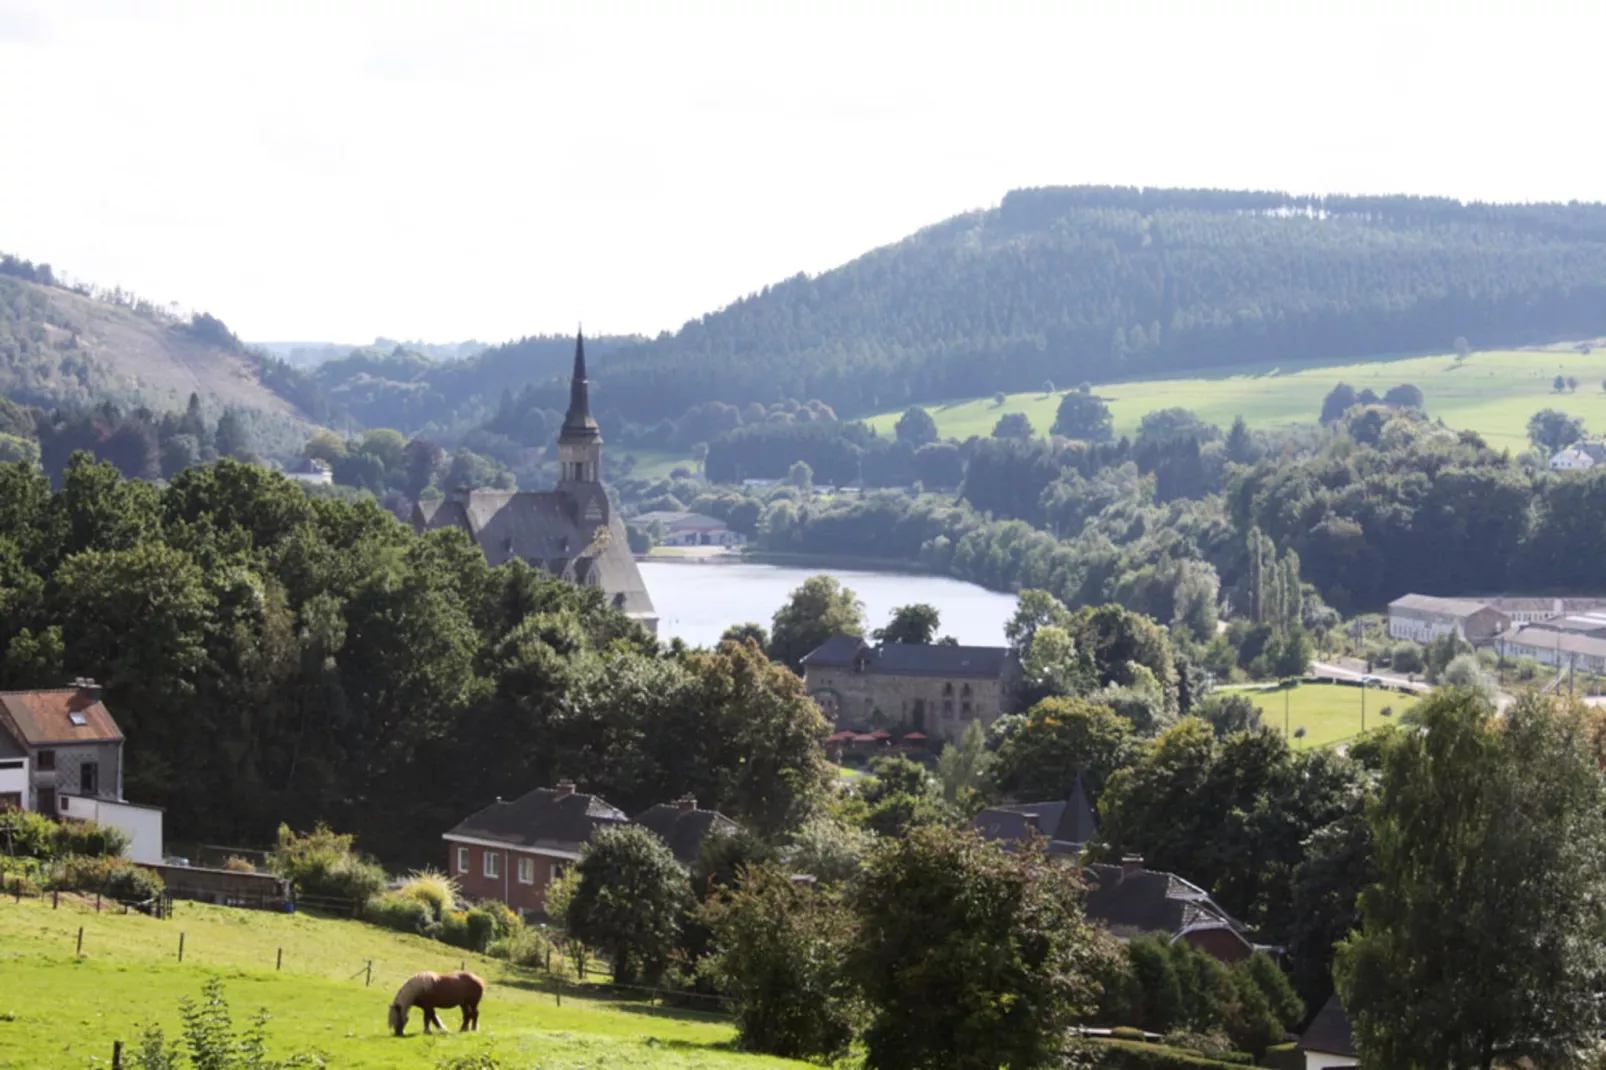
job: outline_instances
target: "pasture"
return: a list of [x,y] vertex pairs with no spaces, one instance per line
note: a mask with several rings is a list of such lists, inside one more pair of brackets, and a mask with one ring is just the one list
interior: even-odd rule
[[[1354,737],[1362,730],[1363,696],[1365,727],[1372,730],[1391,722],[1419,701],[1418,697],[1390,690],[1325,683],[1302,683],[1285,690],[1247,690],[1243,692],[1260,708],[1264,725],[1280,732],[1287,731],[1294,749],[1319,748]],[[1389,718],[1381,715],[1384,708],[1392,710]],[[1302,727],[1306,733],[1301,737],[1296,734]]]
[[[1586,355],[1572,351],[1531,349],[1476,352],[1461,362],[1452,354],[1383,358],[1347,363],[1249,365],[1226,368],[1201,377],[1135,380],[1095,385],[1094,392],[1110,406],[1117,435],[1134,433],[1145,413],[1172,407],[1188,408],[1225,431],[1239,414],[1254,429],[1317,421],[1324,396],[1340,381],[1381,394],[1394,385],[1411,382],[1423,390],[1426,413],[1455,429],[1477,431],[1494,449],[1526,449],[1526,423],[1534,413],[1549,406],[1583,419],[1587,431],[1606,432],[1606,350]],[[1075,384],[1059,384],[1061,393],[1046,395],[1040,391],[1007,395],[1001,406],[992,397],[927,405],[944,437],[988,436],[999,417],[1008,412],[1025,412],[1040,436],[1050,430],[1064,389]],[[880,434],[891,435],[902,409],[868,418]],[[1555,393],[1552,380],[1558,375],[1575,377],[1580,382],[1575,392]]]
[[[114,1039],[134,1048],[146,1023],[157,1022],[172,1040],[180,1033],[179,999],[198,1000],[206,977],[221,976],[236,1028],[244,1028],[260,1007],[272,1015],[266,1030],[271,1055],[313,1050],[327,1054],[330,1065],[351,1068],[431,1068],[450,1058],[491,1052],[508,1070],[557,1065],[577,1070],[625,1065],[676,1070],[798,1066],[788,1061],[740,1054],[729,1047],[735,1032],[721,1017],[601,998],[558,997],[534,974],[512,974],[503,963],[418,937],[394,933],[358,922],[177,903],[173,918],[162,922],[136,914],[96,913],[91,903],[4,898],[0,907],[0,1069],[74,1068],[109,1064]],[[478,1033],[423,1036],[416,1010],[405,1038],[396,1039],[385,1031],[385,1010],[400,983],[418,969],[456,970],[461,962],[489,982]],[[461,1012],[447,1009],[441,1019],[456,1031]],[[79,926],[84,930],[82,957],[74,955]],[[179,933],[186,934],[183,963],[177,956]],[[373,962],[372,986],[364,987],[367,961]]]

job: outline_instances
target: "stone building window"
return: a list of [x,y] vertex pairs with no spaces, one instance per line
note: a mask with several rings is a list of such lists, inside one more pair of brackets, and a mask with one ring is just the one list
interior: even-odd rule
[[943,700],[942,711],[945,717],[952,717],[954,710],[954,700],[950,697]]

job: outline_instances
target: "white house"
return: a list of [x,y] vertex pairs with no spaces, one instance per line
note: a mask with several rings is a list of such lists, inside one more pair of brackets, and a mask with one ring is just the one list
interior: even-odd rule
[[301,461],[284,471],[284,475],[292,480],[305,485],[320,486],[332,485],[333,481],[331,468],[325,461],[315,458],[309,458]]
[[1473,644],[1486,642],[1511,625],[1510,616],[1485,602],[1411,594],[1396,599],[1388,605],[1388,632],[1391,637],[1426,643],[1452,631]]
[[629,519],[629,525],[645,530],[657,524],[662,532],[661,544],[667,546],[712,546],[735,547],[746,542],[741,534],[730,530],[724,522],[703,514],[691,512],[659,510],[637,515]]
[[1353,1041],[1350,1024],[1339,997],[1335,992],[1320,1010],[1300,1039],[1297,1050],[1303,1055],[1305,1070],[1332,1070],[1359,1066],[1359,1060]]
[[1577,446],[1572,446],[1559,451],[1550,458],[1548,465],[1552,471],[1574,471],[1592,468],[1595,464],[1595,459]]

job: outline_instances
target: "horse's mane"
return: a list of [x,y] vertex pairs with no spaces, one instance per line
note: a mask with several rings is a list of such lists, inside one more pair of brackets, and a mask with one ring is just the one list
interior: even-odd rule
[[429,971],[423,971],[413,975],[399,989],[393,1003],[404,1008],[413,1006],[421,996],[430,991],[440,979],[440,975]]

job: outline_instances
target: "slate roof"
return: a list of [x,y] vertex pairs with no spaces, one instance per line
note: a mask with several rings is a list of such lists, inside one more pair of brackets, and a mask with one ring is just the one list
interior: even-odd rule
[[853,668],[861,655],[865,662],[863,671],[876,674],[996,679],[1005,675],[1011,654],[1007,647],[962,646],[939,644],[910,644],[890,643],[875,647],[856,636],[835,636],[802,658],[803,667]]
[[1427,595],[1409,594],[1389,602],[1388,609],[1392,612],[1397,610],[1409,612],[1426,613],[1455,617],[1465,617],[1489,607],[1486,603],[1467,599],[1445,598]]
[[601,587],[624,613],[640,618],[656,618],[657,614],[629,547],[625,525],[611,510],[601,485],[589,493],[560,490],[539,492],[480,490],[461,492],[448,499],[415,503],[412,521],[417,532],[457,526],[477,541],[493,568],[515,557],[559,576],[574,562],[572,578],[577,582]]
[[695,808],[683,809],[677,804],[657,804],[633,819],[634,823],[649,829],[668,844],[676,858],[683,865],[689,867],[695,862],[704,843],[710,836],[739,832],[741,828],[735,821],[716,811]]
[[1232,932],[1249,945],[1242,923],[1233,918],[1200,888],[1171,873],[1143,870],[1128,873],[1120,865],[1094,864],[1083,868],[1089,887],[1085,908],[1088,918],[1104,923],[1117,937],[1130,938],[1147,933],[1164,933],[1175,935],[1205,929],[1224,929]]
[[648,526],[655,522],[662,523],[667,529],[684,528],[695,528],[726,529],[725,522],[705,514],[683,511],[656,510],[632,516],[628,522],[633,525]]
[[578,792],[562,795],[555,789],[537,788],[511,801],[499,800],[475,813],[445,833],[444,837],[468,837],[538,850],[544,849],[575,853],[590,840],[597,828],[628,823],[627,815],[597,796]]
[[1528,625],[1509,630],[1495,637],[1495,642],[1503,646],[1519,646],[1532,648],[1538,651],[1556,651],[1589,657],[1606,658],[1606,637],[1547,629],[1534,625]]
[[1331,1055],[1357,1056],[1353,1041],[1350,1023],[1339,996],[1335,993],[1327,1001],[1301,1036],[1298,1046],[1301,1051],[1313,1051]]
[[34,691],[0,692],[0,724],[21,744],[34,747],[54,744],[105,742],[121,742],[125,737],[101,700],[81,688]]
[[1069,799],[1049,802],[1001,805],[985,809],[972,819],[971,826],[988,839],[1010,842],[1027,839],[1033,832],[1049,837],[1051,853],[1072,853],[1096,837],[1097,823],[1083,780],[1079,774]]

